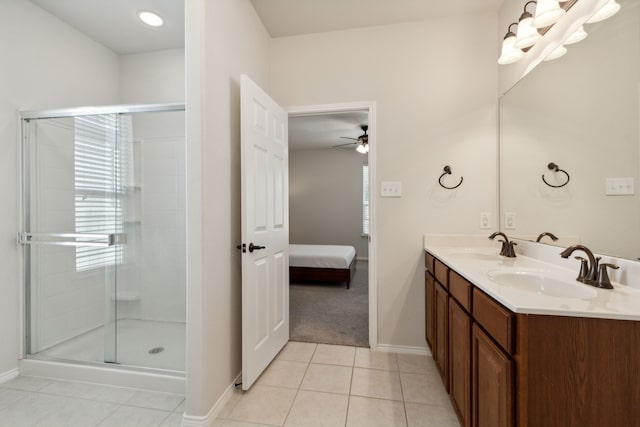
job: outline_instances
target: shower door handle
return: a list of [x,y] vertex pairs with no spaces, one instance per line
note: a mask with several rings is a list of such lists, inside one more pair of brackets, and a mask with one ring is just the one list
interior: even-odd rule
[[24,245],[47,245],[70,246],[84,246],[109,247],[118,244],[126,243],[126,234],[118,233],[103,234],[83,233],[39,233],[19,232],[17,238],[17,243]]

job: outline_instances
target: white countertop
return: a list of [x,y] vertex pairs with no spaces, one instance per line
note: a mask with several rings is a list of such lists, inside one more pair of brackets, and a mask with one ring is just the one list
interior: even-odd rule
[[[442,246],[442,241],[429,242],[425,238],[424,249],[483,291],[512,311],[517,313],[617,319],[626,320],[640,320],[640,290],[614,283],[614,289],[610,290],[597,288],[575,281],[579,265],[574,269],[563,268],[548,262],[544,262],[530,257],[519,255],[515,258],[501,257],[496,247],[482,247]],[[567,285],[559,289],[561,294],[567,293],[572,296],[551,296],[531,288],[527,289],[510,287],[504,284],[500,284],[490,277],[493,274],[500,274],[510,272],[542,272],[544,276],[558,281],[552,286]],[[580,296],[573,296],[572,289],[576,291]]]

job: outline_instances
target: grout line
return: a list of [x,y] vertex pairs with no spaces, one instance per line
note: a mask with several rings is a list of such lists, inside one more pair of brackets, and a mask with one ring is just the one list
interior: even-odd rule
[[[305,371],[296,390],[296,392],[294,398],[288,411],[285,417],[284,421],[282,425],[284,426],[286,423],[295,404],[300,391],[300,388],[308,371],[311,364],[312,363],[308,362]],[[315,348],[314,351],[315,353]]]
[[112,412],[111,412],[94,426],[98,427],[102,424],[108,419],[116,413],[122,406],[123,405],[114,404],[115,408]]

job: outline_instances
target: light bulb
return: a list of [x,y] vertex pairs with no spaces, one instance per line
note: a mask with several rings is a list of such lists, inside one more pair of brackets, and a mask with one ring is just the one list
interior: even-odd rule
[[564,9],[559,6],[558,0],[537,0],[536,8],[532,23],[535,28],[545,28],[557,22],[566,12]]
[[514,47],[516,40],[516,35],[512,32],[508,32],[503,41],[501,54],[498,60],[498,64],[504,65],[514,63],[518,61],[524,57],[524,52],[521,50]]
[[525,11],[521,16],[518,24],[517,35],[517,39],[514,44],[514,47],[518,49],[523,49],[534,45],[537,40],[541,37],[536,28],[533,27],[532,22],[533,19],[531,13]]
[[356,150],[357,151],[360,153],[365,154],[368,152],[368,146],[363,143],[361,143],[357,145]]
[[567,53],[567,50],[562,44],[555,49],[546,57],[545,57],[544,61],[549,61],[557,59],[563,56]]
[[574,32],[571,36],[564,41],[564,45],[568,45],[576,43],[581,41],[585,39],[588,35],[585,30],[583,26],[580,26],[580,28]]
[[599,22],[608,18],[614,15],[620,10],[621,6],[614,0],[610,0],[599,10],[590,18],[585,22],[590,23],[594,23]]

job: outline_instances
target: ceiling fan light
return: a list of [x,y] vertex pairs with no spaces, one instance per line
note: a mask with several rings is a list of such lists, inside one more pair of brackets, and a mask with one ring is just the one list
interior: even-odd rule
[[532,24],[533,18],[531,13],[525,11],[521,16],[518,24],[517,35],[517,39],[514,44],[514,47],[518,49],[523,49],[534,45],[539,38],[541,37],[536,28],[534,28]]
[[567,12],[559,5],[558,0],[537,0],[535,15],[531,24],[536,28],[544,28],[554,24]]
[[564,41],[564,45],[568,45],[572,44],[577,43],[585,39],[588,35],[583,26],[581,26],[570,36]]
[[594,23],[599,22],[608,18],[614,15],[620,10],[621,6],[614,0],[610,0],[599,10],[590,18],[585,22],[590,23]]
[[357,145],[356,150],[358,152],[362,154],[364,154],[368,153],[368,144],[361,143]]
[[549,54],[544,60],[545,61],[549,61],[557,59],[563,56],[567,53],[567,48],[566,48],[562,45],[560,45]]

